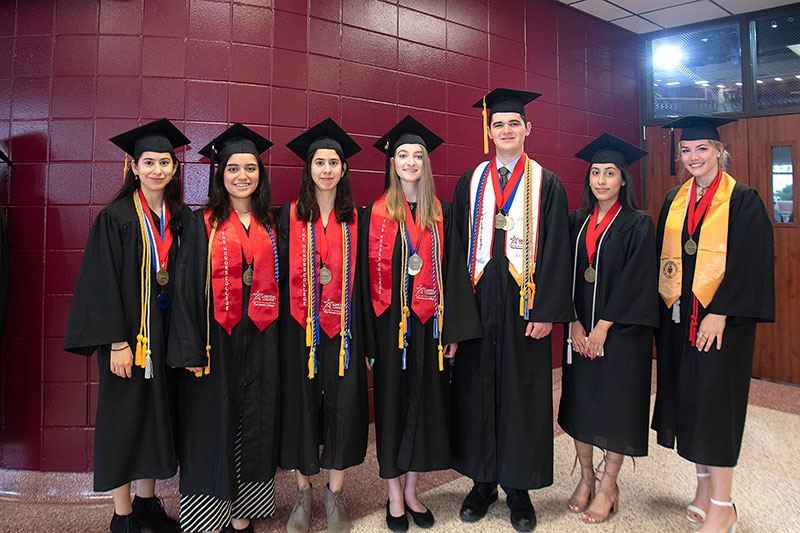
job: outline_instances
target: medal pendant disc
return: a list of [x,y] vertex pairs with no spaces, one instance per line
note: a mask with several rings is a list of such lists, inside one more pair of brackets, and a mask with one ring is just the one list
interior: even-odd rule
[[242,279],[243,279],[243,283],[247,285],[247,286],[251,286],[253,282],[253,278],[254,272],[252,266],[248,266],[248,268],[244,271]]
[[329,284],[332,280],[332,272],[324,265],[319,272],[319,282],[323,285]]
[[502,229],[505,231],[509,231],[513,229],[514,225],[515,225],[514,220],[511,216],[506,216],[505,218],[504,225]]
[[502,213],[500,212],[495,215],[495,228],[498,229],[504,229],[504,228],[506,221],[506,216]]
[[594,283],[596,278],[596,272],[594,268],[590,265],[585,269],[584,274],[584,279],[589,283]]
[[157,283],[161,286],[164,286],[168,284],[169,280],[169,272],[162,268],[156,273],[156,279]]
[[409,275],[415,276],[421,271],[423,264],[423,259],[418,254],[414,254],[409,258],[408,265],[408,271]]
[[698,247],[696,242],[694,241],[692,237],[691,237],[685,242],[684,247],[684,251],[689,255],[695,255],[697,251]]

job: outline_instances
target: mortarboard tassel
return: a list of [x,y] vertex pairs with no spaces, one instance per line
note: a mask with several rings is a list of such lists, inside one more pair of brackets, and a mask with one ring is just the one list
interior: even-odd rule
[[670,175],[672,176],[676,175],[676,171],[675,166],[676,162],[675,147],[675,143],[674,128],[670,128]]
[[489,154],[488,139],[488,130],[487,132],[488,124],[488,120],[485,96],[483,99],[482,120],[483,118],[483,132],[484,150],[484,154]]

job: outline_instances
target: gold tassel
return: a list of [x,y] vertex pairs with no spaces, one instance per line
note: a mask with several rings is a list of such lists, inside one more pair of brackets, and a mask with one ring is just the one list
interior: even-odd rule
[[338,375],[341,377],[345,376],[344,375],[344,361],[345,351],[343,345],[344,341],[342,339],[342,347],[340,348],[339,357],[339,368]]
[[482,119],[483,117],[483,132],[484,150],[484,154],[489,154],[488,137],[488,118],[485,97],[483,99]]
[[128,155],[126,152],[125,157],[123,169],[123,182],[124,184],[125,175],[128,165]]
[[313,335],[312,318],[307,316],[306,321],[306,346],[311,348],[313,341]]
[[443,348],[440,339],[438,347],[438,357],[439,371],[443,371],[444,369],[443,352]]
[[308,367],[308,372],[309,370],[308,377],[310,379],[314,379],[315,375],[314,370],[314,359],[315,351],[313,347],[312,347],[309,352]]

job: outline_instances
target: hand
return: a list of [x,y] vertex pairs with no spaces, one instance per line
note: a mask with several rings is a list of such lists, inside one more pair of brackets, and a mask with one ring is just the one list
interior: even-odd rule
[[596,357],[602,357],[604,354],[603,348],[611,322],[600,320],[592,330],[587,339],[586,343],[588,351],[589,357],[593,359]]
[[452,359],[454,356],[456,352],[458,344],[456,343],[450,343],[445,345],[443,350],[443,354],[445,358]]
[[579,320],[574,320],[572,324],[570,339],[573,351],[577,352],[586,357],[588,354],[587,338],[585,330],[582,324]]
[[194,374],[200,373],[204,372],[205,368],[206,367],[199,366],[201,367],[186,367],[186,370]]
[[722,338],[726,322],[726,316],[709,313],[703,318],[697,331],[695,344],[698,351],[707,352],[711,349],[716,339],[716,346],[717,350],[721,350],[722,346]]
[[541,339],[547,336],[551,332],[552,328],[552,322],[529,322],[527,325],[525,335],[529,336],[535,339]]
[[114,374],[122,378],[130,378],[133,364],[133,354],[131,349],[127,342],[120,342],[111,344],[110,361],[110,371]]

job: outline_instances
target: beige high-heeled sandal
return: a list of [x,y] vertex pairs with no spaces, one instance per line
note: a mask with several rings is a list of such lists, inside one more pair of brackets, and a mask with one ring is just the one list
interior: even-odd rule
[[[579,460],[581,467],[581,476],[578,485],[567,503],[570,511],[574,513],[580,513],[585,511],[588,506],[590,501],[594,498],[595,493],[596,477],[592,463],[593,455],[593,450],[584,454],[576,453],[575,461],[573,467],[571,475],[573,474]],[[579,500],[576,495],[582,485],[589,487],[589,493],[588,498],[584,501]],[[592,482],[587,481],[584,476],[585,471],[591,472]],[[588,463],[583,461],[588,458]]]
[[[605,467],[603,475],[603,479],[607,476],[611,477],[615,479],[613,489],[605,489],[602,485],[602,480],[598,489],[597,488],[595,499],[602,495],[611,504],[608,512],[604,515],[591,511],[587,508],[586,512],[581,516],[581,520],[587,524],[598,524],[604,522],[614,513],[618,511],[620,490],[616,483],[616,479],[623,463],[624,459],[620,459],[612,458],[606,453],[604,458],[605,462]],[[616,465],[616,471],[611,471],[608,465]],[[613,493],[613,496],[608,495]]]
[[[732,508],[734,512],[736,518],[734,522],[727,531],[727,533],[735,533],[738,520],[738,512],[735,505],[732,501],[724,502],[710,498],[710,502],[715,505],[720,506]],[[699,531],[694,533],[700,533]]]
[[[686,506],[687,512],[687,520],[691,522],[696,524],[705,521],[707,514],[706,512],[693,504],[690,504]],[[710,473],[706,472],[697,472],[696,475],[697,478],[705,478],[710,477]],[[701,517],[699,520],[694,518],[689,514],[690,512],[698,515]]]

